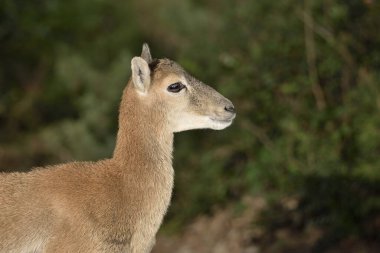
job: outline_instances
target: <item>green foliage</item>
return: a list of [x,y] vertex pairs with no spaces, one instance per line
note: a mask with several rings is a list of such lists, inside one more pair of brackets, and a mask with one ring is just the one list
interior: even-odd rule
[[[237,200],[244,194],[263,194],[278,199],[287,194],[301,195],[310,217],[322,207],[329,220],[327,227],[346,235],[352,233],[364,233],[355,222],[378,211],[378,198],[376,191],[366,185],[378,184],[380,180],[380,161],[377,157],[380,150],[380,90],[379,85],[380,45],[380,4],[376,1],[272,1],[178,1],[172,0],[116,1],[61,1],[52,0],[26,3],[15,1],[3,1],[0,5],[0,29],[1,55],[0,70],[0,156],[3,166],[24,167],[74,159],[98,159],[111,155],[116,131],[117,105],[128,76],[130,58],[139,52],[143,39],[149,42],[155,57],[167,56],[175,59],[195,76],[210,84],[233,101],[237,109],[238,115],[233,125],[222,132],[196,131],[176,135],[175,147],[176,185],[173,204],[169,214],[169,221],[181,224],[201,212],[209,212],[213,206]],[[358,186],[352,192],[344,179]]]

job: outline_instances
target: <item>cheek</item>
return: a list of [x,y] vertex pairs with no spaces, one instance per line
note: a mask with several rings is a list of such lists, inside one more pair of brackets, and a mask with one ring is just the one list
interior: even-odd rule
[[178,121],[182,119],[187,118],[188,110],[186,109],[188,109],[186,105],[181,103],[170,103],[168,104],[167,105],[166,103],[169,120],[173,122]]
[[195,96],[190,96],[189,99],[189,109],[190,107],[191,111],[196,112],[198,113],[202,111],[202,103],[201,103],[199,98]]
[[196,114],[185,113],[187,114],[182,114],[181,117],[177,117],[173,123],[172,128],[173,126],[173,132],[179,132],[192,129],[208,128],[209,126],[208,122],[208,118],[204,116],[194,115]]
[[213,110],[213,103],[210,103],[211,99],[211,98],[204,95],[199,95],[201,96],[190,96],[189,99],[189,110],[194,113],[200,115],[205,116],[209,116],[212,114]]

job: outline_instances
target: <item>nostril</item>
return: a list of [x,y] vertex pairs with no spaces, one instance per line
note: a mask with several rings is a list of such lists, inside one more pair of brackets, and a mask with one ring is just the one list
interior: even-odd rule
[[227,107],[226,105],[224,109],[227,111],[232,113],[235,112],[235,109],[233,105],[228,105]]

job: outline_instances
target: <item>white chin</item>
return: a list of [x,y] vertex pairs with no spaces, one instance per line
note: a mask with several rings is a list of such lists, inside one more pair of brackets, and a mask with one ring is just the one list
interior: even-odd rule
[[212,120],[212,122],[209,128],[213,129],[214,130],[220,130],[224,129],[232,124],[232,120],[230,121],[222,121]]
[[187,120],[182,120],[175,128],[174,132],[179,132],[194,129],[206,129],[221,130],[231,125],[233,121],[231,120],[219,120],[211,119],[210,117],[206,116],[201,116],[203,117],[195,118],[190,118]]

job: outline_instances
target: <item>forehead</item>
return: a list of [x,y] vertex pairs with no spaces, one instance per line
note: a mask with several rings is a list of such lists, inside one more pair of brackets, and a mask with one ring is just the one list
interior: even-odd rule
[[160,72],[163,74],[173,74],[184,75],[185,73],[184,69],[177,63],[175,61],[165,58],[163,59],[155,59],[149,64],[151,71],[155,74]]
[[187,83],[193,85],[191,86],[196,85],[197,81],[194,77],[187,73],[179,64],[172,60],[166,58],[162,59],[156,59],[150,64],[149,65],[151,70],[153,74],[153,78],[157,80],[168,79],[179,81],[178,78],[182,79],[186,79]]

